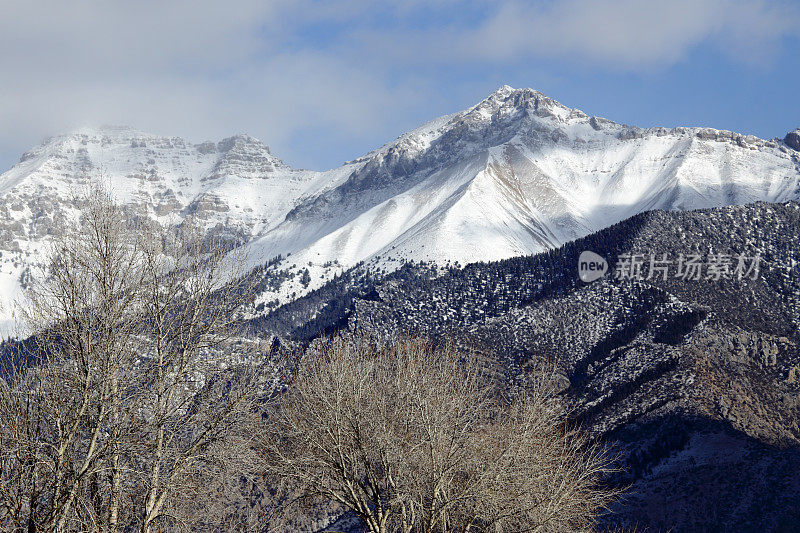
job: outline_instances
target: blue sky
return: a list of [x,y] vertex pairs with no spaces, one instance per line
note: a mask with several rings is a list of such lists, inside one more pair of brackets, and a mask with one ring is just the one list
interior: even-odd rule
[[149,132],[183,136],[192,141],[217,140],[243,131],[261,139],[280,157],[295,166],[324,169],[356,157],[437,116],[468,108],[502,84],[535,88],[569,106],[621,122],[643,126],[703,125],[771,138],[800,126],[800,6],[797,2],[757,0],[547,0],[543,1],[489,0],[342,0],[118,1],[4,0],[0,13],[0,169],[10,168],[23,152],[47,137],[85,125],[124,124]]

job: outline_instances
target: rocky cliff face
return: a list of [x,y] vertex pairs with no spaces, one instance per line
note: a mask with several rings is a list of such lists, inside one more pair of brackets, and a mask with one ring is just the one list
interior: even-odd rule
[[788,133],[784,139],[784,143],[791,148],[797,151],[800,151],[800,128]]

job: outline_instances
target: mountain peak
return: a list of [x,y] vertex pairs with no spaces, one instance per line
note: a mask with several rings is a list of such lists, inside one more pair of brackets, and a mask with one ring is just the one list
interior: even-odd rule
[[504,98],[518,90],[508,85],[504,84],[493,92],[490,97],[496,96],[494,97],[500,97]]
[[269,146],[248,134],[242,133],[225,138],[218,142],[207,141],[195,144],[181,137],[152,134],[124,125],[85,125],[68,132],[47,138],[39,145],[24,153],[20,159],[20,163],[48,154],[73,154],[76,150],[84,152],[94,146],[102,151],[107,151],[113,146],[121,149],[156,148],[167,150],[181,150],[193,149],[202,154],[220,153],[223,157],[237,157],[243,154],[252,159],[262,158],[270,161],[274,167],[286,166],[272,154]]
[[251,136],[245,133],[240,133],[224,139],[219,142],[218,145],[219,151],[226,152],[237,147],[248,146],[257,147],[264,150],[268,153],[271,153],[269,146],[268,146],[258,139]]
[[[479,117],[485,118],[502,116],[515,115],[522,111],[526,116],[534,115],[544,118],[555,118],[561,120],[565,120],[575,111],[555,100],[550,98],[541,92],[530,88],[524,88],[516,89],[508,85],[503,85],[474,107],[467,111],[468,114],[475,114]],[[578,113],[582,117],[586,116],[582,113]]]
[[800,128],[798,128],[793,131],[787,134],[784,139],[785,144],[794,149],[800,151]]
[[520,88],[518,89],[506,84],[500,87],[490,94],[484,101],[505,101],[512,100],[519,101],[534,98],[538,98],[550,100],[548,97],[539,91],[531,88]]
[[141,131],[126,125],[103,124],[101,125],[84,125],[64,134],[53,138],[54,139],[97,138],[128,139],[138,137],[154,137],[154,135]]

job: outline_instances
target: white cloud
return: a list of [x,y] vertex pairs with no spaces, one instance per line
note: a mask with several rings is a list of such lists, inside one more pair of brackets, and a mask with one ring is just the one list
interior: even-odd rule
[[244,130],[271,144],[278,155],[308,165],[332,164],[360,154],[344,152],[332,159],[332,147],[356,146],[367,149],[435,114],[448,111],[445,93],[426,100],[426,87],[447,85],[447,77],[437,78],[440,65],[465,67],[479,73],[487,65],[512,64],[542,57],[581,61],[617,69],[637,69],[669,65],[681,60],[695,47],[709,42],[745,61],[757,62],[768,56],[782,37],[800,28],[797,8],[776,0],[663,0],[654,3],[635,0],[546,0],[541,2],[457,0],[300,0],[176,1],[4,0],[0,22],[0,154],[18,154],[45,137],[87,123],[122,123],[157,133],[182,135],[194,140],[216,139]]
[[474,41],[489,56],[543,55],[571,57],[629,68],[651,67],[675,63],[703,41],[712,41],[725,48],[732,43],[741,43],[755,55],[767,50],[789,32],[798,32],[798,11],[789,4],[759,0],[677,0],[654,2],[643,2],[639,0],[565,0],[560,2],[534,5],[512,2],[505,4],[493,18],[474,35]]
[[754,62],[766,60],[786,35],[800,36],[800,9],[794,4],[780,0],[663,0],[656,2],[637,0],[568,0],[528,2],[508,0],[494,4],[473,0],[469,4],[485,6],[486,18],[478,21],[463,20],[456,16],[434,30],[382,32],[363,31],[359,36],[362,42],[399,61],[413,63],[422,60],[444,63],[477,61],[491,64],[518,61],[528,58],[549,58],[559,60],[572,60],[618,70],[648,69],[669,66],[682,60],[697,46],[709,44],[739,60]]
[[[0,154],[20,153],[45,137],[87,124],[127,124],[146,131],[187,136],[191,140],[218,139],[244,130],[271,144],[279,156],[285,156],[288,143],[301,131],[315,127],[339,138],[372,139],[387,126],[375,120],[386,109],[402,114],[402,102],[414,102],[402,85],[391,86],[357,62],[319,50],[309,50],[291,44],[294,19],[307,21],[299,1],[179,2],[140,1],[136,2],[75,1],[11,2],[0,17],[0,66],[3,77],[0,88]],[[315,16],[330,20],[330,10],[318,9]],[[310,156],[300,163],[320,163]]]

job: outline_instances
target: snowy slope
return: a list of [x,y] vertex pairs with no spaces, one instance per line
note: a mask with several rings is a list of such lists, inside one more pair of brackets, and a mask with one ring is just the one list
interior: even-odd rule
[[119,127],[106,127],[98,129],[87,129],[53,138],[23,155],[19,163],[0,177],[0,328],[7,331],[13,310],[13,303],[29,276],[35,274],[46,256],[49,242],[57,228],[76,223],[79,210],[78,200],[93,184],[102,183],[109,187],[117,198],[134,212],[143,213],[166,225],[179,223],[189,217],[206,228],[223,234],[243,244],[280,222],[302,197],[317,195],[326,187],[334,186],[349,174],[354,164],[325,173],[291,169],[271,154],[268,147],[246,135],[235,136],[216,143],[192,144],[180,138],[161,137]]
[[[345,267],[364,261],[391,268],[404,259],[469,262],[540,252],[610,225],[641,211],[653,209],[691,209],[759,201],[779,202],[800,197],[800,155],[786,143],[705,128],[643,129],[617,124],[564,106],[531,89],[515,90],[506,85],[469,110],[433,121],[356,161],[362,164],[343,183],[299,204],[284,221],[252,244],[264,256],[295,252],[285,264],[310,270],[313,288],[331,274],[323,264],[335,257]],[[276,295],[285,298],[302,289],[295,282]]]
[[[76,219],[75,197],[91,180],[105,180],[121,201],[167,225],[191,218],[250,247],[254,265],[281,254],[288,257],[271,268],[296,274],[276,289],[263,295],[260,301],[284,301],[322,284],[330,275],[363,261],[391,269],[407,259],[468,262],[495,259],[543,251],[649,209],[685,209],[800,198],[800,157],[790,133],[783,142],[704,128],[642,129],[618,124],[566,107],[534,90],[503,87],[470,109],[435,120],[342,167],[326,172],[295,170],[282,163],[260,142],[243,134],[217,143],[192,144],[182,139],[153,136],[125,128],[85,130],[51,139],[22,157],[21,162],[0,177],[0,297],[8,320],[10,305],[34,265],[41,262],[52,228]],[[298,273],[307,268],[312,282],[302,285]]]

